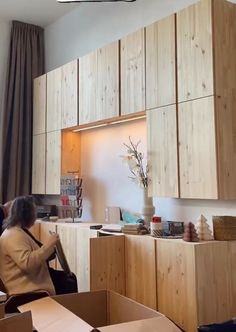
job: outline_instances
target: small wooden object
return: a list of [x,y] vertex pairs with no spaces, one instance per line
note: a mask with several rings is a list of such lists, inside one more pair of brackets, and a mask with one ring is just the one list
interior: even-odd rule
[[202,215],[201,214],[197,220],[196,227],[196,228],[199,239],[199,240],[203,241],[207,241],[212,240],[214,239],[212,235],[212,233],[207,222],[207,219]]
[[185,227],[184,235],[183,240],[187,242],[198,242],[199,240],[195,227],[193,223],[189,222]]

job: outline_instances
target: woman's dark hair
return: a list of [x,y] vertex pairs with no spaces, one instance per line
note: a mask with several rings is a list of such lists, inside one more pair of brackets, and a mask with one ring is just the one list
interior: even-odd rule
[[31,196],[21,196],[16,198],[15,198],[12,204],[9,217],[8,218],[7,228],[13,227],[15,226],[19,226],[23,228],[30,228],[34,224],[36,217],[36,211],[35,207],[34,198]]

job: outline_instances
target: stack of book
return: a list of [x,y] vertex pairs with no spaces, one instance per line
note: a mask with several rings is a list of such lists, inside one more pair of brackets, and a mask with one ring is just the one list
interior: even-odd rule
[[148,234],[148,231],[146,227],[142,224],[126,224],[121,228],[123,229],[121,229],[123,233],[128,234],[139,235],[143,235]]

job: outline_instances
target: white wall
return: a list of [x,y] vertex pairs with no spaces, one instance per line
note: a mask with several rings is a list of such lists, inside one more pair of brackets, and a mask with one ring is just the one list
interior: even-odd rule
[[[141,27],[149,24],[158,19],[161,14],[160,9],[160,3],[165,6],[165,13],[170,12],[170,8],[193,2],[186,0],[139,0],[134,4],[93,4],[79,5],[78,8],[46,28],[46,56],[47,70],[50,70],[103,45],[119,38]],[[135,141],[141,139],[143,151],[146,152],[146,128],[145,120],[90,130],[81,134],[82,150],[82,174],[84,181],[84,203],[83,220],[90,220],[103,221],[105,206],[118,206],[140,214],[142,206],[142,191],[128,179],[129,172],[126,166],[122,164],[119,155],[125,152],[122,143],[128,140],[130,134]],[[210,222],[212,215],[236,215],[236,201],[200,200],[185,200],[164,198],[162,199],[154,199],[157,214],[168,220],[195,221],[202,212]]]

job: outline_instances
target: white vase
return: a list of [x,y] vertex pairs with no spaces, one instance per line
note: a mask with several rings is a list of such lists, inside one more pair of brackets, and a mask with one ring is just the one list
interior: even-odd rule
[[152,197],[148,197],[148,188],[143,188],[143,201],[142,216],[144,220],[145,225],[149,227],[150,225],[150,223],[155,212],[155,208],[153,204],[153,199]]

